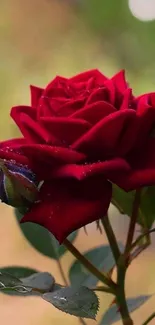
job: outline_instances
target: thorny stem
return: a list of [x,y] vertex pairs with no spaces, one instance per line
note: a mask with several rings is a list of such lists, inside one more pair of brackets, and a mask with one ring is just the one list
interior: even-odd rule
[[108,286],[115,292],[116,286],[116,284],[105,274],[101,272],[90,262],[80,253],[68,239],[65,239],[65,241],[63,243],[70,252],[85,266],[85,268],[89,270],[90,272],[91,273],[97,277],[100,281],[104,283]]
[[106,217],[102,219],[102,223],[108,239],[116,264],[117,268],[117,279],[116,298],[116,302],[118,306],[118,309],[121,315],[122,319],[123,325],[133,325],[133,321],[130,317],[126,300],[125,293],[125,277],[127,268],[126,266],[126,262],[124,257],[124,253],[122,256],[119,249],[117,241],[114,233],[109,220],[108,215]]
[[104,292],[112,294],[114,294],[113,290],[112,290],[109,288],[105,286],[100,286],[93,288],[89,288],[93,291],[97,291]]
[[[59,257],[57,260],[57,264],[62,278],[65,285],[68,286],[68,282],[64,273],[61,263]],[[83,325],[87,325],[85,321],[81,318],[79,318],[80,323]]]
[[130,316],[126,300],[125,291],[125,278],[128,265],[129,261],[129,252],[130,252],[133,240],[136,223],[138,215],[139,207],[140,204],[141,190],[137,190],[135,194],[135,198],[134,199],[132,213],[129,226],[126,243],[124,252],[120,257],[117,264],[117,283],[116,300],[120,314],[121,314],[122,320],[123,325],[133,325],[133,322]]
[[61,264],[60,259],[57,259],[57,263],[61,276],[63,281],[66,286],[68,286],[68,283],[65,275]]
[[110,223],[108,213],[107,216],[103,217],[101,221],[105,231],[110,244],[111,249],[115,260],[117,266],[117,263],[121,254],[120,252],[116,238]]
[[125,249],[125,253],[129,253],[127,252],[129,251],[132,244],[133,239],[134,235],[135,228],[138,215],[138,213],[140,202],[141,195],[141,191],[140,189],[136,191],[134,200],[133,205],[132,213],[130,221],[128,233],[127,238]]
[[124,258],[124,255],[122,255],[119,260],[118,266],[117,269],[117,286],[116,300],[120,314],[121,314],[122,320],[123,325],[133,325],[133,322],[130,316],[126,300],[125,293],[125,278],[127,269],[126,264],[126,262]]

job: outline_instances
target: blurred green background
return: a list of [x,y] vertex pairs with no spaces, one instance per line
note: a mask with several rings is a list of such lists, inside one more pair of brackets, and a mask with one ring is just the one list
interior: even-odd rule
[[[29,104],[29,85],[33,84],[43,87],[57,74],[65,76],[71,76],[83,70],[97,68],[110,77],[120,69],[126,69],[127,79],[136,94],[155,90],[155,0],[136,0],[132,1],[120,0],[0,0],[0,38],[1,44],[0,49],[0,136],[1,140],[16,136],[19,132],[9,116],[10,108],[15,105],[24,104]],[[61,282],[57,267],[53,262],[34,251],[21,235],[15,222],[11,208],[1,205],[0,209],[2,221],[0,229],[1,245],[0,244],[1,265],[18,264],[33,266],[37,266],[43,271],[48,270],[55,274],[57,279]],[[0,295],[0,302],[1,322],[6,325],[11,323],[16,324],[38,325],[45,324],[61,325],[62,321],[66,324],[78,324],[78,319],[60,313],[46,303],[35,298],[26,299],[6,297]],[[155,264],[153,252],[149,249],[131,267],[129,274],[127,288],[128,296],[155,291],[154,271]],[[85,235],[82,229],[77,244],[82,250],[100,243],[106,242],[106,238],[98,234],[91,225],[90,230],[90,242],[85,240]],[[153,308],[155,300],[152,300],[133,314],[136,325],[140,325]],[[112,209],[112,216],[118,237],[123,238],[126,227],[126,219],[115,215]],[[104,312],[111,300],[109,296],[105,296],[102,301],[100,314]],[[71,262],[71,258],[68,254],[64,259],[66,271]],[[96,323],[88,320],[87,325]],[[141,17],[138,20],[135,16]]]

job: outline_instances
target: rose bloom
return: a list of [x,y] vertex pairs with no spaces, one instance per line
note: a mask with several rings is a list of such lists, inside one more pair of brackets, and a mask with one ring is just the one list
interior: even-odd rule
[[22,133],[23,137],[6,141],[0,143],[0,158],[9,161],[18,166],[25,166],[35,174],[38,181],[42,181],[42,185],[38,193],[37,199],[23,217],[22,222],[28,221],[37,223],[48,229],[61,243],[73,231],[91,222],[98,220],[106,215],[112,197],[112,182],[127,191],[155,183],[155,142],[152,132],[155,121],[155,94],[148,94],[135,98],[125,79],[123,70],[110,79],[97,70],[92,70],[80,74],[68,79],[58,76],[48,84],[45,90],[31,85],[31,106],[18,106],[12,108],[11,115]]

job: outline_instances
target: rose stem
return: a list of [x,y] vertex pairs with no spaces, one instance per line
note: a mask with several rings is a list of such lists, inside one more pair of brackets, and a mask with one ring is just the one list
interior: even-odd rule
[[151,313],[153,314],[148,317],[148,319],[141,325],[147,325],[154,317],[155,319],[155,313]]
[[134,234],[136,223],[138,217],[138,213],[140,202],[141,194],[141,190],[137,190],[135,194],[133,205],[131,218],[130,221],[129,226],[126,243],[124,252],[125,253],[120,256],[117,267],[117,288],[116,299],[122,319],[123,325],[133,325],[133,321],[130,317],[126,300],[125,293],[125,278],[128,265],[128,255],[132,246],[132,245]]
[[118,246],[118,244],[109,219],[108,214],[101,220],[108,239],[116,264],[117,268],[117,283],[116,296],[116,300],[122,319],[123,324],[126,325],[133,325],[133,323],[130,317],[127,304],[126,302],[125,293],[125,287],[124,289],[125,283],[126,265],[124,260],[124,256],[122,256]]
[[116,299],[118,307],[118,309],[121,315],[123,325],[133,325],[133,322],[131,318],[129,313],[125,295],[125,277],[127,269],[126,262],[124,255],[120,255],[122,256],[119,258],[117,269],[117,288]]
[[66,247],[76,258],[78,260],[84,265],[86,269],[87,269],[94,275],[102,282],[106,284],[106,285],[110,287],[108,291],[114,293],[116,288],[116,285],[106,274],[102,273],[89,261],[80,253],[68,239],[65,239],[63,243]]
[[105,231],[110,244],[111,249],[117,266],[117,263],[121,254],[120,252],[116,238],[110,223],[108,213],[107,214],[103,219],[102,217],[101,221]]
[[[61,263],[59,258],[57,258],[57,264],[62,278],[65,285],[68,286],[68,282],[64,273]],[[87,325],[85,321],[80,317],[79,320],[82,325]]]
[[68,283],[65,275],[60,261],[61,260],[57,259],[57,264],[62,278],[65,285],[68,286]]
[[138,216],[138,212],[140,203],[141,195],[141,190],[139,189],[140,190],[136,190],[135,197],[134,199],[132,213],[130,221],[128,233],[127,238],[125,249],[125,254],[129,254],[128,253],[130,250],[133,240],[134,234],[136,223]]

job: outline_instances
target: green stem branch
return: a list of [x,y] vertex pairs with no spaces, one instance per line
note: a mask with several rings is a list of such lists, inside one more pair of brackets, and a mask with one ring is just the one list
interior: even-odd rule
[[130,251],[130,248],[132,244],[133,240],[134,234],[136,223],[138,217],[138,213],[140,202],[141,195],[141,191],[140,189],[136,191],[134,200],[133,205],[132,213],[130,221],[128,233],[127,238],[125,249],[125,253],[129,253],[127,252]]
[[154,317],[155,319],[155,311],[153,314],[152,312],[152,316],[151,314],[148,318],[142,325],[147,325]]
[[119,311],[121,315],[122,319],[123,325],[133,325],[133,322],[130,316],[126,300],[125,293],[125,282],[126,270],[127,270],[126,266],[126,262],[124,256],[122,255],[119,260],[119,262],[117,270],[117,288],[116,299]]
[[94,288],[89,288],[93,291],[97,291],[104,292],[112,294],[114,294],[113,290],[111,290],[111,288],[103,286],[99,286]]
[[68,282],[65,275],[61,264],[60,259],[57,259],[57,263],[59,270],[60,274],[65,285],[68,286]]
[[119,249],[117,241],[114,233],[109,220],[108,213],[107,216],[103,217],[101,221],[105,231],[110,244],[111,249],[116,263],[116,266],[119,259],[121,254]]
[[153,228],[152,230],[148,230],[148,231],[140,235],[133,243],[130,248],[130,251],[132,251],[140,242],[146,235],[147,237],[147,242],[149,246],[151,242],[150,234],[155,231]]
[[76,258],[78,260],[84,265],[86,269],[87,269],[94,275],[102,282],[108,286],[115,291],[116,285],[107,275],[102,272],[101,272],[90,262],[80,253],[68,239],[65,239],[65,241],[63,243],[66,247]]

